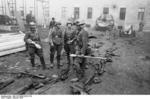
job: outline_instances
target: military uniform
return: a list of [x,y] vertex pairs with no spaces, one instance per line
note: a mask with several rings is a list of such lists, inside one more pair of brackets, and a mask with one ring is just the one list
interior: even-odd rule
[[59,27],[55,26],[55,28],[54,26],[50,35],[50,41],[51,39],[50,44],[50,61],[52,65],[54,61],[54,56],[56,51],[57,53],[57,65],[59,69],[60,65],[60,61],[62,48],[63,46],[62,47],[63,43],[63,39],[62,41],[63,36],[62,31]]
[[[84,55],[88,55],[88,32],[83,29],[82,28],[78,35],[77,50],[76,54]],[[84,58],[77,58],[76,61],[76,67],[75,65],[76,68],[75,69],[77,78],[80,80],[81,79],[84,77],[85,71],[86,59]]]
[[28,51],[29,53],[32,66],[33,67],[35,67],[35,54],[37,54],[40,58],[41,63],[43,67],[44,70],[46,68],[44,59],[43,54],[42,47],[41,49],[35,48],[37,47],[33,44],[28,42],[29,39],[35,42],[41,46],[41,43],[40,38],[38,33],[28,32],[30,33],[26,33],[24,40],[26,42]]
[[[72,28],[68,29],[70,28],[66,28],[64,35],[64,48],[67,55],[68,65],[69,66],[70,66],[70,54],[75,54],[75,44],[74,40],[76,35],[76,30],[75,32]],[[71,67],[67,67],[69,68]]]
[[53,20],[52,20],[49,25],[49,29],[51,29],[55,26],[56,22]]

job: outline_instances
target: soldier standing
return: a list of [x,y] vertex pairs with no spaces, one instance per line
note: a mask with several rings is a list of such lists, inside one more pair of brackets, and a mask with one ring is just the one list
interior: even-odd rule
[[49,27],[49,29],[51,29],[55,26],[56,22],[54,16],[50,22]]
[[[88,34],[86,25],[83,23],[78,25],[80,26],[78,37],[77,45],[77,49],[76,54],[79,55],[84,55],[82,56],[87,55],[88,55]],[[71,80],[73,81],[78,81],[82,79],[84,77],[86,65],[86,59],[84,58],[79,58],[75,60],[77,61],[76,62],[77,64],[75,68],[76,73],[76,77],[78,77]]]
[[24,41],[26,42],[28,50],[29,56],[30,54],[30,59],[32,67],[34,68],[35,66],[35,54],[37,54],[40,58],[40,59],[42,66],[43,69],[46,69],[45,61],[44,60],[42,47],[41,42],[39,35],[36,30],[36,26],[34,22],[30,22],[30,32],[25,35]]
[[61,54],[62,49],[63,45],[62,47],[63,43],[63,36],[62,31],[60,27],[60,25],[61,24],[57,23],[56,24],[53,28],[50,35],[50,58],[51,66],[49,67],[53,68],[54,64],[54,60],[55,52],[57,52],[57,68],[59,69],[60,68],[60,64]]
[[67,55],[67,59],[68,63],[67,62],[68,66],[69,67],[67,67],[69,71],[71,63],[70,60],[70,54],[75,54],[75,44],[74,39],[75,41],[76,32],[74,28],[73,26],[72,28],[72,23],[67,23],[67,27],[64,34],[64,48]]

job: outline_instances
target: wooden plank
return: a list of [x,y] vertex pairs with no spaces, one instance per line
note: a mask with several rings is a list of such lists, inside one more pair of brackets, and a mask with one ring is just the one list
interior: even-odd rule
[[24,47],[20,47],[22,48],[18,48],[5,51],[1,52],[0,51],[0,56],[2,56],[14,53],[18,52],[23,51],[27,48]]
[[9,36],[4,37],[0,37],[0,43],[8,42],[11,41],[15,40],[20,39],[24,40],[24,36],[23,35],[20,35],[16,36],[9,37]]
[[16,33],[18,32],[14,33],[2,34],[0,36],[0,56],[7,55],[8,54],[15,53],[20,51],[24,51],[26,49],[25,46],[24,38],[25,34],[21,33]]
[[3,44],[0,43],[1,44],[0,47],[0,52],[4,50],[5,50],[9,49],[7,50],[11,49],[16,48],[20,46],[25,46],[25,43],[22,41],[18,40],[14,42],[1,43]]

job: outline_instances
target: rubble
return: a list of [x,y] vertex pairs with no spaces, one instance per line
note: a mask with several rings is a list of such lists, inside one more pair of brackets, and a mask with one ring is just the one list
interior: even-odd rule
[[[125,75],[124,72],[126,73],[126,69],[132,73],[132,71],[134,72],[133,64],[131,57],[135,59],[132,55],[128,56],[126,55],[127,51],[129,53],[133,46],[129,46],[132,47],[126,51],[125,49],[126,45],[118,39],[113,45],[113,41],[105,41],[106,38],[101,38],[103,37],[96,36],[96,39],[95,37],[91,37],[90,46],[95,53],[92,57],[92,60],[91,58],[87,60],[87,67],[88,65],[87,73],[87,77],[84,82],[71,82],[70,79],[72,79],[74,72],[71,70],[69,75],[67,69],[63,69],[67,66],[66,61],[66,56],[63,54],[62,58],[63,66],[59,72],[56,68],[52,69],[42,70],[37,67],[35,71],[31,68],[29,63],[30,62],[26,61],[27,57],[25,52],[23,52],[6,56],[5,57],[1,57],[0,76],[1,76],[0,83],[0,94],[28,94],[26,95],[33,94],[74,94],[81,95],[94,94],[109,93],[122,92],[121,90],[124,88],[129,89],[125,91],[127,92],[133,90],[134,93],[138,92],[137,89],[140,90],[147,89],[148,91],[148,86],[143,85],[143,87],[138,88],[138,86],[134,84],[134,78],[132,81],[131,77],[127,77],[131,75],[132,74],[129,74]],[[49,52],[49,48],[48,44],[44,42],[44,55],[46,55],[47,67],[49,66],[49,57],[47,56]],[[150,61],[149,60],[149,56],[148,54],[144,55],[142,54],[143,57],[138,57],[142,60]],[[93,58],[95,57],[102,57],[107,58],[106,60],[96,59]],[[143,66],[138,64],[135,68],[142,68],[139,66]],[[118,49],[123,52],[117,54],[118,50]],[[101,36],[102,33],[96,33]],[[114,57],[119,57],[119,60],[118,60]],[[129,81],[124,83],[123,81],[127,81],[125,80]],[[141,67],[146,69],[146,64],[145,67]],[[121,46],[122,43],[125,46]],[[133,86],[132,90],[130,87]],[[142,61],[143,63],[146,61]],[[125,64],[127,65],[122,65]],[[26,69],[29,68],[28,70]],[[6,79],[1,79],[4,78]]]

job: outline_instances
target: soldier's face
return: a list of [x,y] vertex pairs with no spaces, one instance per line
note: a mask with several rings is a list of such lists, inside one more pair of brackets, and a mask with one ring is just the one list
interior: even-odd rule
[[36,29],[31,29],[31,32],[34,33],[36,32]]
[[88,27],[84,27],[84,30],[87,31],[90,29]]
[[77,27],[76,26],[72,26],[72,30],[75,31],[77,30]]
[[68,24],[68,27],[71,27],[71,24]]

